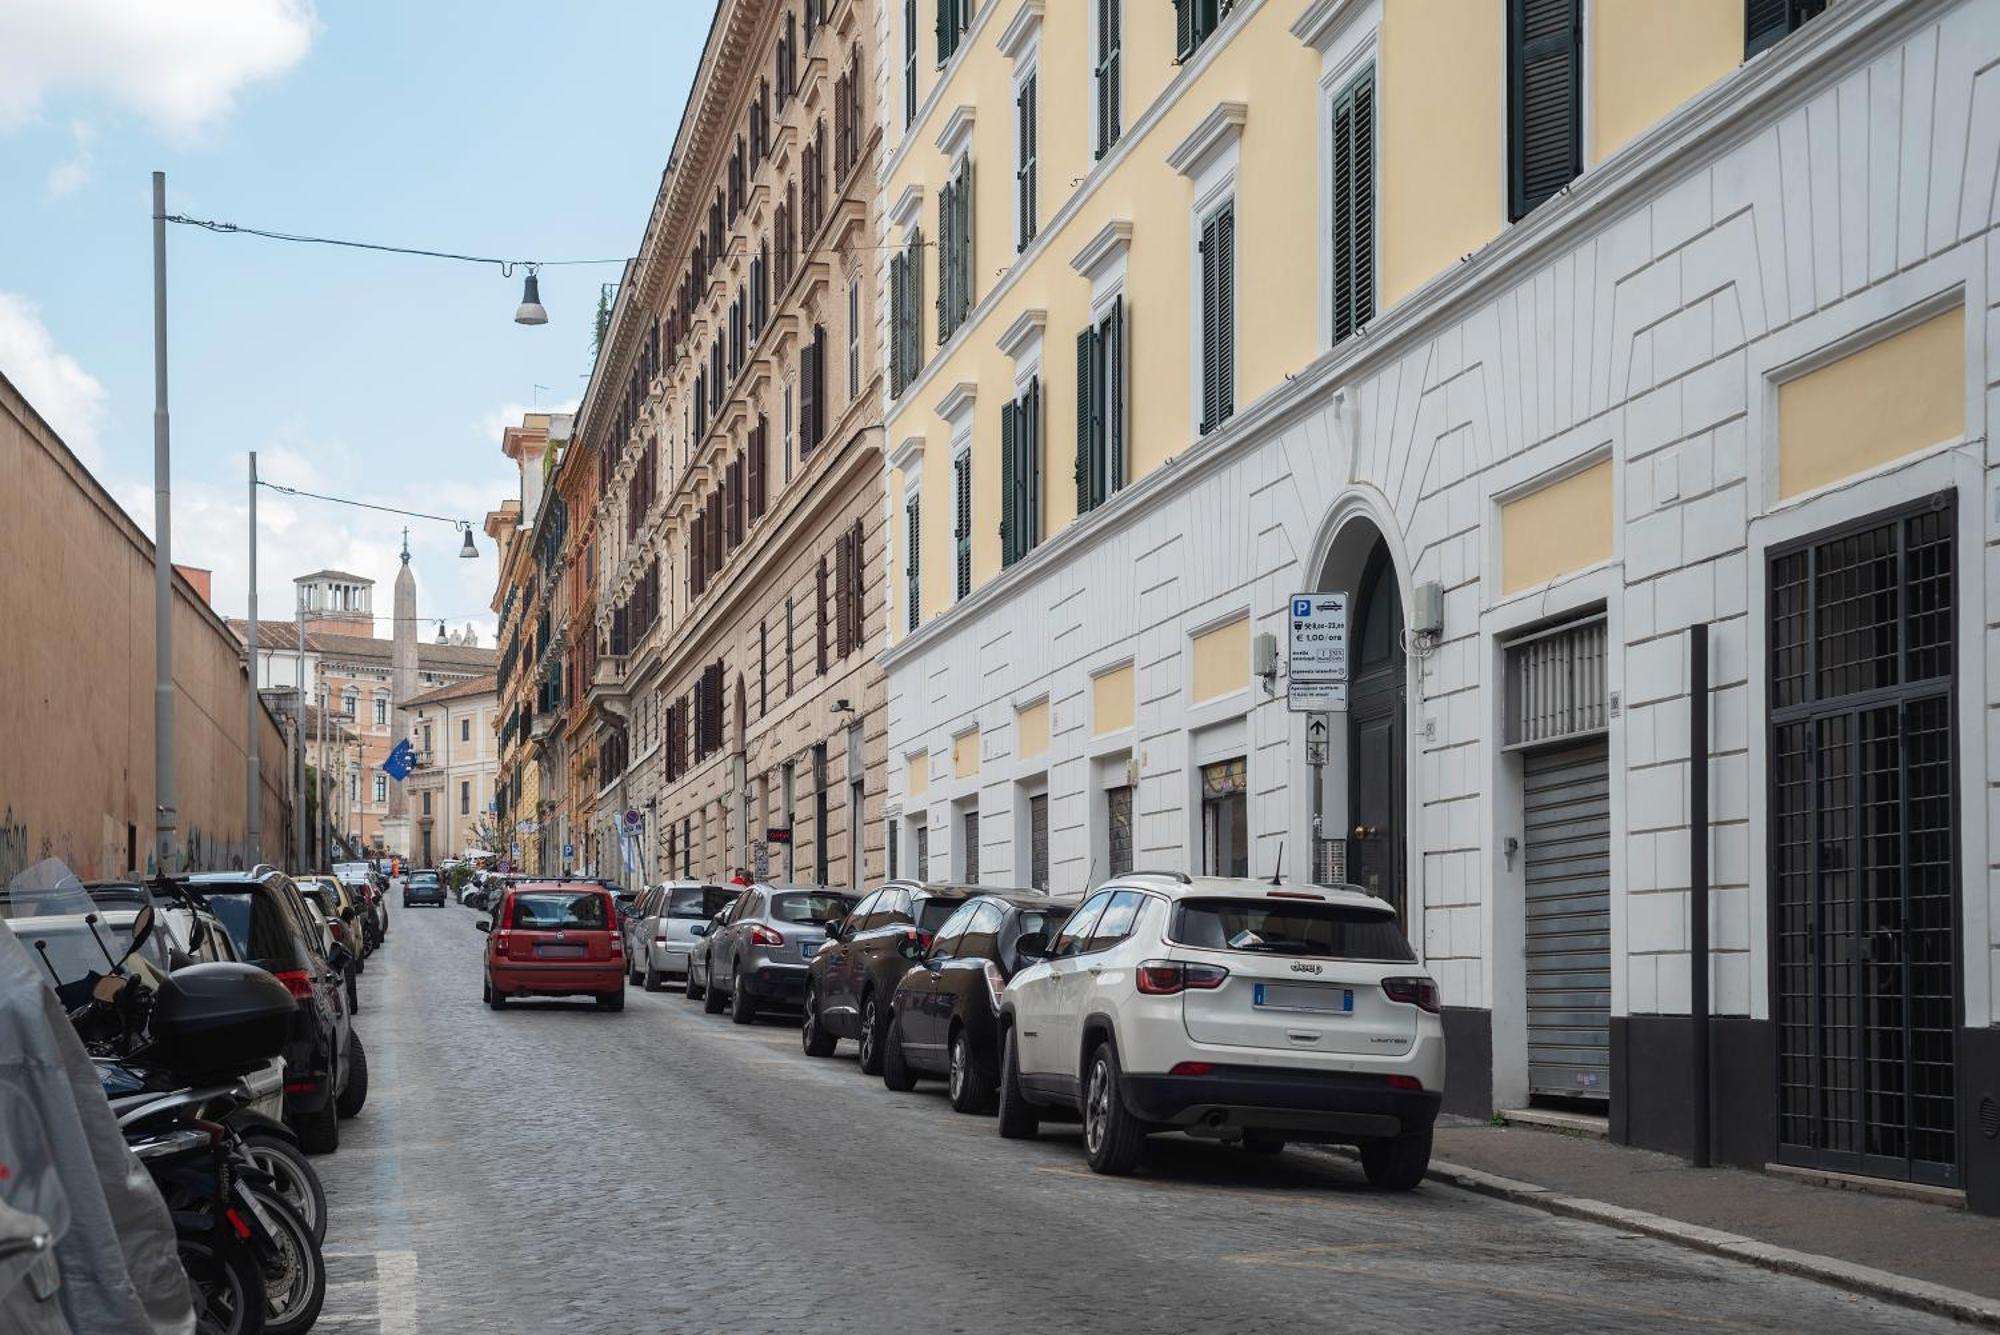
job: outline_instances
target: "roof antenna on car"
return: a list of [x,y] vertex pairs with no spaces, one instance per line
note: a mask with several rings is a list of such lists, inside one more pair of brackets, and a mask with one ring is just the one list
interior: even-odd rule
[[1094,884],[1095,861],[1094,857],[1088,865],[1086,873],[1086,881],[1082,893],[1087,896],[1090,892]]
[[1282,885],[1282,862],[1284,847],[1282,840],[1278,849],[1271,885],[1276,886]]

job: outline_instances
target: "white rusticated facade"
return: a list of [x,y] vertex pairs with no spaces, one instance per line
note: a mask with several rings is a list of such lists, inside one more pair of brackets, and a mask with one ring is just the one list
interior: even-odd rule
[[[1305,876],[1314,823],[1303,717],[1243,661],[1214,698],[1195,698],[1203,634],[1247,614],[1246,659],[1264,633],[1284,647],[1289,594],[1354,587],[1356,554],[1382,535],[1408,622],[1419,585],[1442,586],[1442,635],[1407,658],[1405,866],[1411,938],[1454,1009],[1486,1013],[1453,1063],[1453,1080],[1490,1087],[1453,1090],[1458,1107],[1516,1106],[1529,1098],[1522,860],[1522,758],[1505,744],[1503,666],[1508,637],[1571,615],[1602,611],[1607,633],[1611,1070],[1633,1057],[1630,1018],[1690,1014],[1689,626],[1710,626],[1712,1002],[1715,1015],[1774,1020],[1772,560],[1787,543],[1931,497],[1949,508],[1953,590],[1959,1173],[1945,1178],[1993,1201],[2000,1174],[1969,1110],[2000,1086],[1992,1061],[2000,1012],[2000,881],[1989,840],[2000,733],[1991,625],[2000,625],[2000,492],[1989,428],[2000,403],[2000,3],[1843,0],[1773,51],[1752,60],[1340,346],[888,651],[891,813],[906,860],[922,823],[933,876],[960,867],[961,814],[977,803],[981,877],[1003,885],[1026,880],[1025,799],[1047,786],[1050,883],[1071,891],[1105,875],[1104,788],[1135,772],[1134,865],[1194,869],[1201,859],[1200,764],[1246,758],[1251,873]],[[1940,405],[1960,429],[1912,450],[1799,485],[1786,469],[1818,458],[1817,442],[1781,438],[1780,387],[1946,316],[1943,328],[1964,359]],[[1609,460],[1610,547],[1527,584],[1504,578],[1509,504]],[[1740,1053],[1718,1056],[1718,1113],[1759,1119],[1733,1158],[1768,1160],[1779,1064],[1770,1023]],[[1131,726],[1099,730],[1094,682],[1123,663],[1135,669]],[[1614,1135],[1681,1147],[1684,1130],[1619,1105],[1612,1093]],[[1323,828],[1349,828],[1341,715],[1336,715]],[[1016,720],[1049,702],[1046,752],[1019,755]],[[1890,382],[1859,394],[1871,404],[1922,390]],[[976,726],[976,767],[953,743]]]

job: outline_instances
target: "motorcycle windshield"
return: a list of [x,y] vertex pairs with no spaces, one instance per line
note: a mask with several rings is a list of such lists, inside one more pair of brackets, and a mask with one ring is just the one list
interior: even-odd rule
[[79,916],[93,912],[96,906],[83,882],[61,859],[51,857],[27,867],[10,879],[4,896],[0,896],[0,916],[12,919],[74,915]]

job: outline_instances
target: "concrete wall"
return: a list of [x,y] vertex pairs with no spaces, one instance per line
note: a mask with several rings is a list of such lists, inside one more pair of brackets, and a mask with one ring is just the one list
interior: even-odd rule
[[[45,856],[60,857],[85,878],[130,871],[133,854],[150,866],[154,820],[154,598],[152,545],[11,384],[0,378],[0,478],[6,479],[0,526],[0,804],[0,879]],[[246,682],[239,641],[185,580],[177,579],[173,622],[177,775],[181,868],[212,869],[284,862],[290,811],[284,794],[286,747],[276,722],[261,706],[258,721],[263,782],[261,849],[246,845]]]

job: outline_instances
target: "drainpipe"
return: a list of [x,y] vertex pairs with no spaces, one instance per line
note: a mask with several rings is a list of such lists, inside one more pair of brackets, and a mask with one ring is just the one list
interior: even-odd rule
[[1692,1027],[1693,1165],[1708,1168],[1711,1161],[1710,965],[1709,890],[1709,688],[1709,625],[1699,624],[1689,627],[1689,774],[1690,958]]

